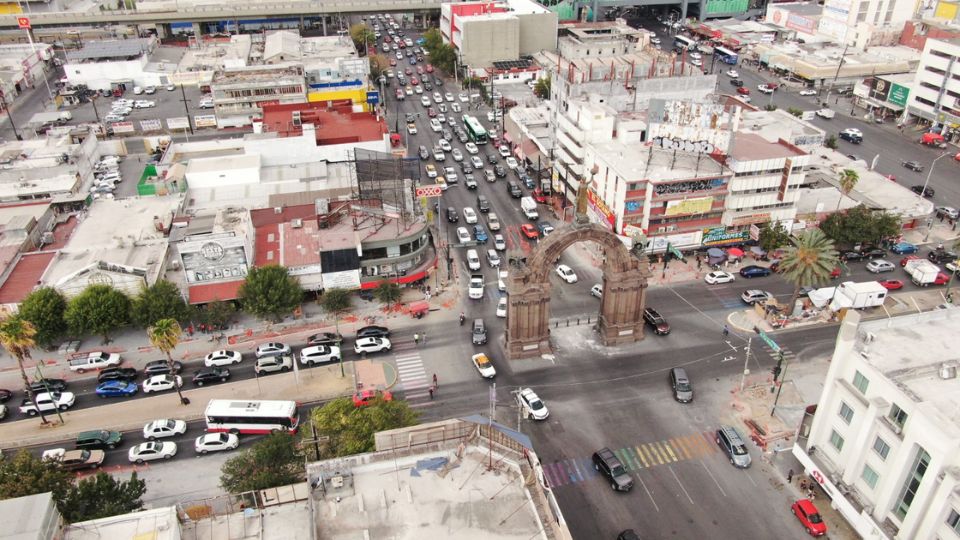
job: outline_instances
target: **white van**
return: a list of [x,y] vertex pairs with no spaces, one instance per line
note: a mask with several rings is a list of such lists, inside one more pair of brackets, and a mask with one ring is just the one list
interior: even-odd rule
[[481,265],[479,257],[477,251],[473,249],[467,250],[467,258],[468,268],[472,271],[478,271],[481,269]]

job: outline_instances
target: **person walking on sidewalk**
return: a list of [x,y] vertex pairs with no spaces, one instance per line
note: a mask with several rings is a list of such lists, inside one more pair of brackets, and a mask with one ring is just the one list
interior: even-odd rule
[[792,483],[792,479],[794,475],[794,471],[791,467],[791,469],[789,469],[787,475],[787,479],[788,483]]
[[414,338],[415,345],[419,345],[419,343],[420,337],[418,333],[414,333],[413,339]]

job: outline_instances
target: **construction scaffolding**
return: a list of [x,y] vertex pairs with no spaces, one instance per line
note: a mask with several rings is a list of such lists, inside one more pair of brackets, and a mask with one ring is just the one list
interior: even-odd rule
[[370,215],[386,215],[399,220],[405,228],[409,224],[421,219],[424,215],[424,209],[415,196],[415,189],[420,183],[420,167],[419,158],[411,158],[399,157],[392,154],[357,148],[354,152],[353,164],[356,177],[355,190],[352,197],[361,206],[371,209]]

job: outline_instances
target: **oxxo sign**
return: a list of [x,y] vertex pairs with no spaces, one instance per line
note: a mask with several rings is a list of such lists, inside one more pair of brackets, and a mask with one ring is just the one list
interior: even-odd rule
[[652,141],[654,145],[669,150],[679,150],[688,152],[705,153],[709,154],[714,153],[715,147],[712,143],[705,141],[690,141],[677,138],[655,137]]

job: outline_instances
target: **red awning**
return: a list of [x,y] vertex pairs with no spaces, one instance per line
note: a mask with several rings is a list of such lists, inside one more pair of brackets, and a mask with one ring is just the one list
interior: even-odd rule
[[734,248],[729,248],[726,250],[728,255],[732,257],[739,258],[743,257],[744,256],[744,252],[743,250],[739,248],[733,247]]
[[233,300],[237,298],[240,286],[244,283],[244,280],[189,286],[189,302],[191,305],[208,303],[215,301]]

